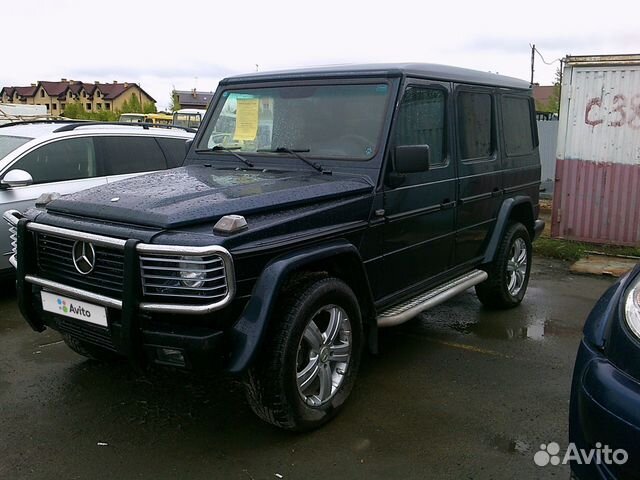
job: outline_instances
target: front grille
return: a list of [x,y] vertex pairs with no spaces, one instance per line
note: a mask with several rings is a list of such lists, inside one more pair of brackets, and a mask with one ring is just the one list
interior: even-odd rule
[[108,329],[100,326],[90,324],[90,323],[69,319],[62,317],[58,317],[57,322],[58,327],[61,333],[66,333],[78,339],[106,349],[116,351],[112,341],[110,333]]
[[80,273],[74,266],[72,250],[76,241],[66,238],[37,232],[36,237],[37,249],[38,273],[40,277],[92,292],[118,299],[122,299],[124,255],[122,250],[94,245],[95,253],[95,267],[89,274],[85,275]]
[[203,257],[157,254],[147,254],[140,257],[143,289],[144,296],[151,300],[157,301],[162,297],[169,298],[169,301],[179,298],[181,302],[194,303],[211,303],[224,299],[228,293],[226,266],[221,256],[217,254],[202,256]]

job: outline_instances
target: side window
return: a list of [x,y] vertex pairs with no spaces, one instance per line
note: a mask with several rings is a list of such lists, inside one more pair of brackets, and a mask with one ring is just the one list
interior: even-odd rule
[[96,140],[100,143],[101,158],[106,175],[113,175],[134,173],[166,169],[167,167],[166,161],[163,153],[155,139],[151,137],[133,136],[127,137],[116,136],[112,137],[101,137]]
[[501,102],[503,127],[505,142],[506,156],[513,156],[530,153],[534,148],[533,139],[534,139],[532,119],[531,103],[528,98],[524,97],[503,96]]
[[401,102],[395,132],[395,145],[429,145],[431,153],[431,166],[444,165],[446,158],[445,128],[446,122],[445,116],[446,106],[446,92],[436,88],[410,87],[406,90]]
[[15,163],[12,168],[25,170],[31,175],[35,184],[90,178],[97,176],[96,165],[96,159],[93,138],[75,138],[57,141],[40,147],[29,153]]
[[462,160],[479,159],[490,157],[494,151],[492,139],[492,135],[494,122],[491,95],[487,93],[461,92],[457,98],[457,121],[458,125],[460,157]]
[[157,140],[165,154],[167,161],[167,168],[173,168],[178,167],[183,165],[186,154],[186,139],[182,138],[168,138],[158,137]]

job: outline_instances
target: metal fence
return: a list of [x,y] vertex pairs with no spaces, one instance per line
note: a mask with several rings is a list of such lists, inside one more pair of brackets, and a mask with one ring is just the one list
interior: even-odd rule
[[537,124],[540,143],[539,150],[541,165],[541,190],[542,196],[552,196],[554,184],[556,164],[556,153],[558,130],[558,119],[552,119],[550,120],[538,120]]

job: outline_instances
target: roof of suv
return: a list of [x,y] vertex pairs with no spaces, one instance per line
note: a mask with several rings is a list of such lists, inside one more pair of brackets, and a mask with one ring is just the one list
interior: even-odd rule
[[529,82],[511,77],[491,73],[456,67],[435,64],[419,63],[382,63],[378,64],[353,64],[307,68],[244,74],[226,78],[221,81],[220,85],[258,81],[269,81],[314,78],[334,78],[374,76],[383,77],[397,77],[405,75],[440,80],[529,90],[531,86]]
[[38,138],[47,135],[54,134],[63,127],[75,125],[77,127],[72,130],[66,130],[67,135],[72,132],[76,132],[85,134],[90,133],[98,134],[113,133],[159,136],[184,137],[185,139],[192,138],[194,134],[178,128],[154,127],[145,128],[138,124],[125,123],[121,124],[106,123],[102,124],[87,122],[85,125],[80,122],[34,122],[16,123],[0,127],[0,135],[6,135],[33,138]]

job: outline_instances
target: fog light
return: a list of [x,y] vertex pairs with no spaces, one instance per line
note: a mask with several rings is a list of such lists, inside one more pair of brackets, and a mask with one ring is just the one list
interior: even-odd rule
[[185,359],[182,351],[177,349],[168,348],[162,347],[157,347],[157,360],[161,363],[185,367],[186,366]]

